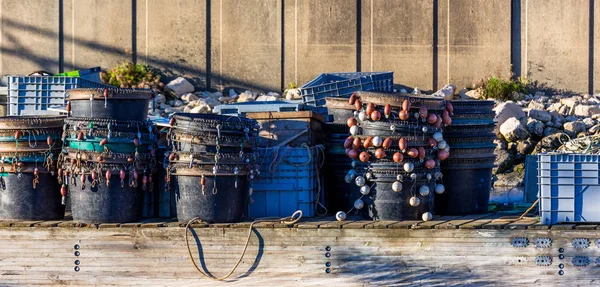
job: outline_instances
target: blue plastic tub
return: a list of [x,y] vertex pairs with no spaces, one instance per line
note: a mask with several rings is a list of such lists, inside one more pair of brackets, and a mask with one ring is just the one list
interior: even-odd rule
[[260,175],[253,181],[253,195],[254,203],[248,206],[248,214],[249,218],[272,217],[280,217],[289,216],[297,210],[302,210],[303,216],[310,217],[315,215],[315,207],[319,188],[317,178],[323,176],[318,171],[315,163],[318,159],[314,148],[310,148],[310,154],[306,148],[288,148],[279,149],[277,158],[273,164],[276,153],[274,148],[259,148],[259,157],[257,161],[260,166]]
[[600,210],[597,205],[600,200],[600,155],[564,154],[540,154],[538,158],[538,182],[540,205],[539,211],[541,223],[546,224],[553,224],[561,222],[600,222]]

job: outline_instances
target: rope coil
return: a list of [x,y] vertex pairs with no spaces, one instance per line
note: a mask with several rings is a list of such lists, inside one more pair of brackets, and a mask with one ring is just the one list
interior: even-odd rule
[[249,245],[250,240],[255,223],[264,223],[268,222],[275,223],[282,223],[288,225],[292,225],[298,222],[302,217],[302,210],[298,210],[291,215],[292,216],[281,218],[263,218],[257,219],[250,224],[248,234],[244,248],[238,260],[234,266],[228,274],[222,277],[217,277],[201,270],[194,259],[190,248],[189,243],[188,235],[191,224],[197,221],[201,221],[200,217],[193,218],[186,224],[184,238],[185,236],[186,245],[188,252],[189,257],[194,266],[199,273],[203,276],[209,279],[217,281],[221,281],[225,280],[231,276],[235,271],[241,263]]

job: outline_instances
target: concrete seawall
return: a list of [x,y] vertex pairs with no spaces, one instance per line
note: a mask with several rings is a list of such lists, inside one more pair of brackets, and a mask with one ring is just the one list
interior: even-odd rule
[[427,90],[434,90],[451,81],[459,87],[471,86],[475,80],[492,75],[508,75],[511,69],[518,75],[548,83],[551,87],[585,93],[600,91],[600,57],[594,49],[595,40],[600,34],[595,20],[600,12],[599,0],[227,0],[0,0],[0,75],[29,73],[40,69],[56,72],[100,65],[106,69],[127,60],[154,65],[173,75],[182,75],[192,80],[196,86],[231,86],[262,90],[280,90],[290,83],[302,84],[323,72],[354,71],[394,71],[396,83]]

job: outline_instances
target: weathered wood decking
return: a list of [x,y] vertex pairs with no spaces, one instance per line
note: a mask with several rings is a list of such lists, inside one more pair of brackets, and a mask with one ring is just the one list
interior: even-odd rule
[[[258,224],[252,236],[246,256],[230,280],[223,282],[210,281],[201,277],[189,260],[184,240],[182,224],[164,219],[151,219],[135,223],[87,225],[67,220],[48,222],[0,222],[0,286],[62,285],[85,286],[95,285],[194,286],[344,286],[413,285],[434,286],[455,285],[498,286],[532,285],[555,286],[600,285],[600,267],[596,263],[596,258],[600,257],[600,249],[596,244],[596,239],[600,239],[600,226],[577,224],[543,226],[532,220],[523,220],[513,223],[493,221],[502,214],[439,217],[429,222],[413,221],[392,222],[351,220],[339,222],[330,217],[325,218],[305,219],[292,226],[280,224]],[[195,224],[190,240],[193,253],[199,264],[217,276],[225,275],[235,263],[244,246],[249,223],[229,224]],[[550,237],[553,241],[551,248],[536,248],[533,243],[538,237]],[[530,242],[528,247],[517,248],[510,245],[513,237],[527,237]],[[575,249],[571,242],[574,238],[586,238],[590,240],[589,248]],[[587,256],[591,263],[585,267],[575,267],[572,263],[574,256]],[[549,255],[553,260],[550,266],[536,266],[536,256]],[[563,275],[559,275],[559,263],[564,264]],[[80,271],[75,271],[75,260],[79,260]]]

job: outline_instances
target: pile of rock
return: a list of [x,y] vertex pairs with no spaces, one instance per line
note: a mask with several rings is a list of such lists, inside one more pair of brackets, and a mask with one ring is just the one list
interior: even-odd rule
[[526,155],[554,151],[567,141],[580,136],[591,135],[600,133],[600,95],[569,96],[561,95],[548,96],[543,92],[538,92],[533,95],[523,95],[524,100],[500,103],[495,107],[496,112],[497,132],[496,163],[497,167],[494,172],[497,176],[494,186],[509,186],[522,184],[523,178],[523,163]]
[[[166,88],[171,91],[174,98],[168,98],[163,94],[158,94],[154,102],[156,110],[152,110],[152,102],[149,107],[151,115],[166,117],[175,112],[198,113],[212,113],[215,106],[225,104],[258,101],[271,101],[282,100],[282,96],[275,92],[269,92],[265,94],[248,91],[239,94],[233,89],[229,89],[225,95],[221,92],[197,91],[191,83],[181,76],[166,84]],[[291,89],[284,92],[285,100],[296,100],[301,99],[299,89]]]

